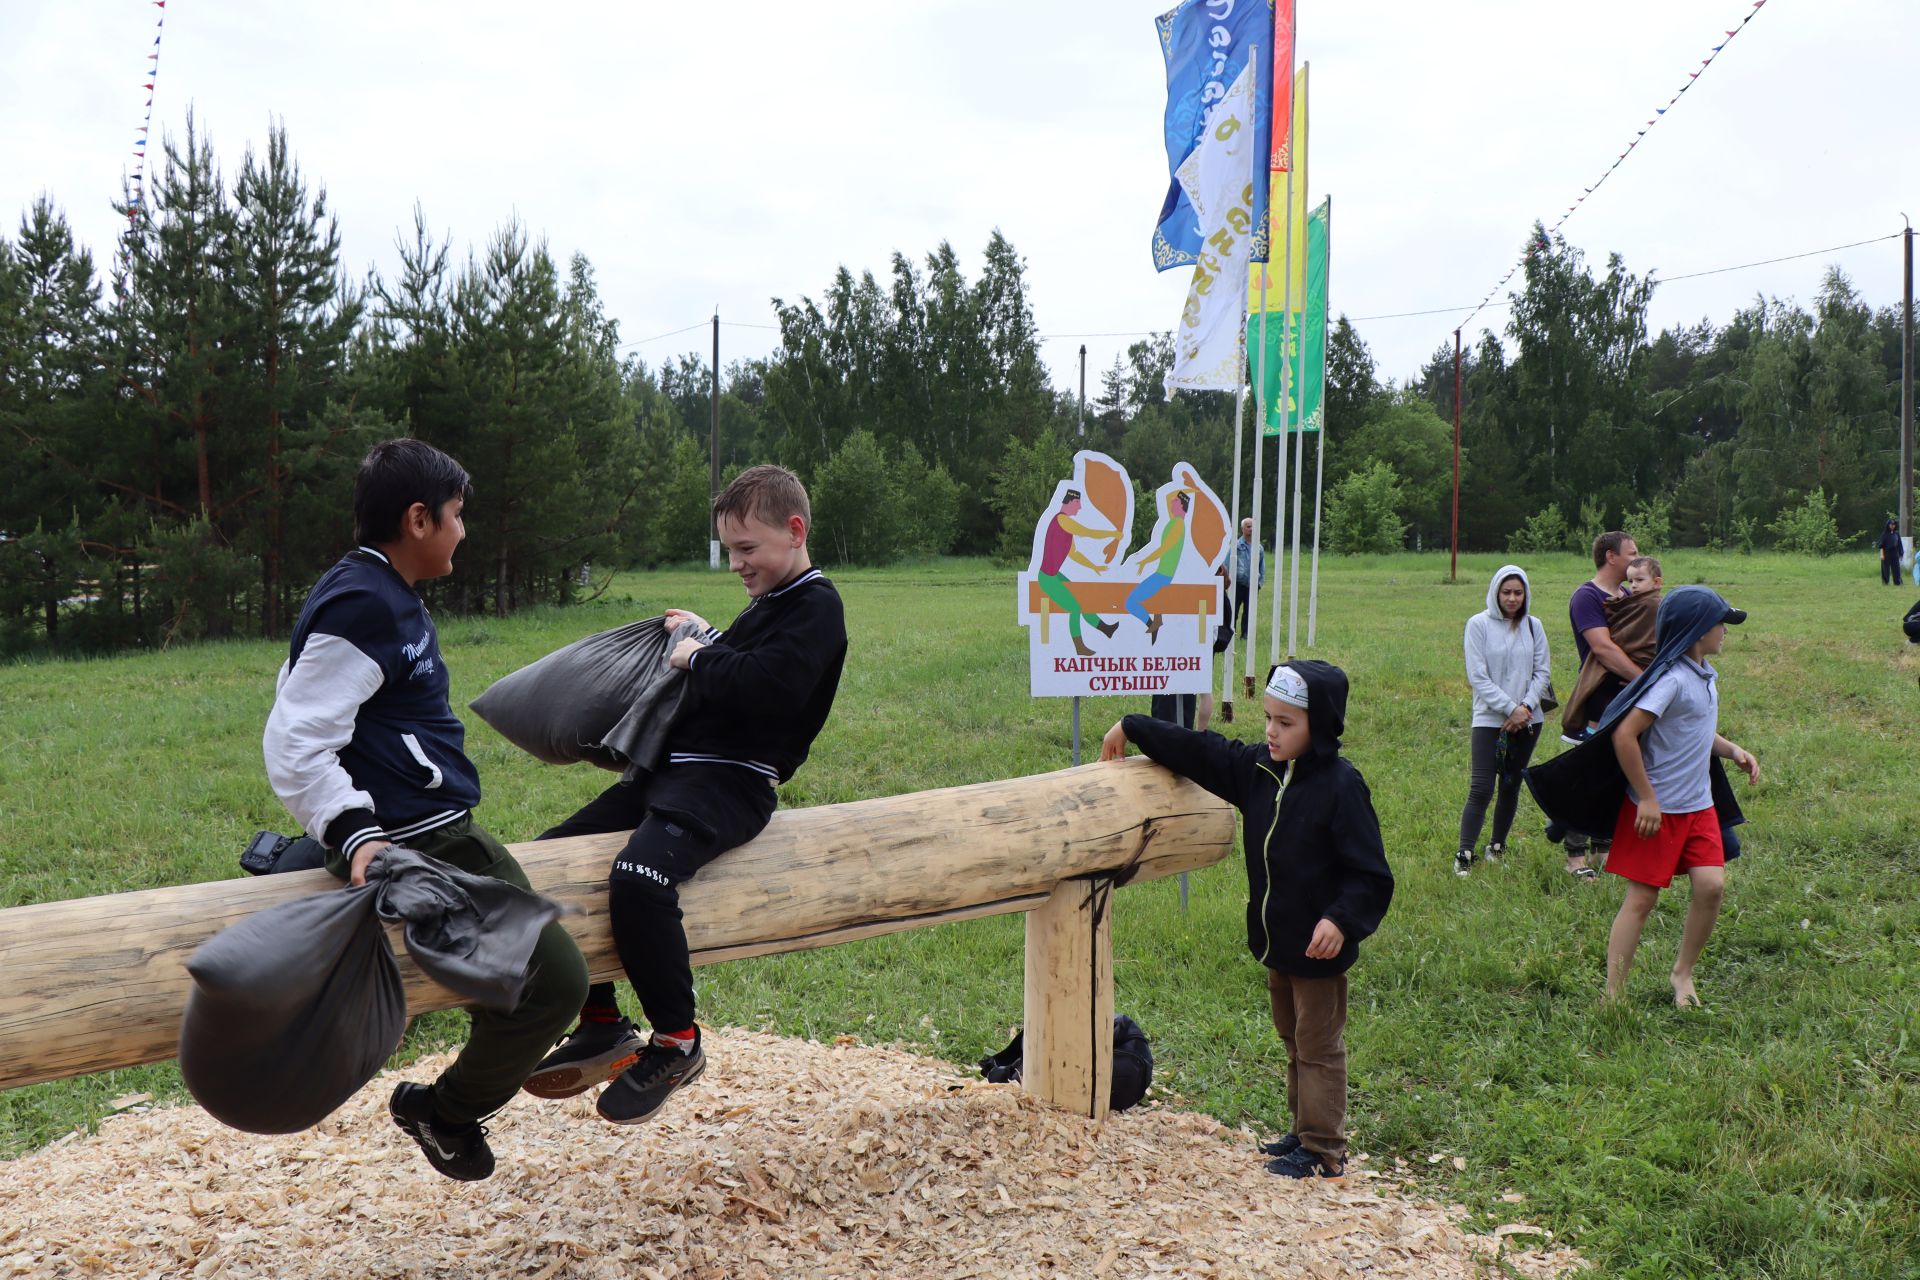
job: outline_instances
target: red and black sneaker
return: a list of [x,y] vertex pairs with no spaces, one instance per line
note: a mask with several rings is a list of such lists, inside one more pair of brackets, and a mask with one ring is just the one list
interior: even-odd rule
[[616,1124],[638,1124],[650,1119],[673,1093],[699,1076],[704,1071],[706,1060],[700,1040],[697,1035],[688,1049],[650,1041],[641,1053],[639,1061],[624,1071],[599,1097],[596,1110],[605,1119]]

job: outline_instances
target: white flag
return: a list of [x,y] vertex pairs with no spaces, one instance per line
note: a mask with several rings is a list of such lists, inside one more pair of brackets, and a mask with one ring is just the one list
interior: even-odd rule
[[1167,388],[1235,389],[1242,382],[1245,281],[1253,249],[1254,78],[1256,69],[1250,60],[1224,98],[1210,109],[1202,139],[1175,174],[1198,219],[1203,244],[1174,341],[1174,365],[1166,380]]

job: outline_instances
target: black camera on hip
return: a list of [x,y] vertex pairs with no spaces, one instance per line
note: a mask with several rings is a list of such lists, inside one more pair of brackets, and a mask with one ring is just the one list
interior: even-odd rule
[[318,868],[325,865],[326,846],[305,835],[290,837],[276,832],[263,830],[254,835],[239,858],[241,868],[250,874],[260,875]]

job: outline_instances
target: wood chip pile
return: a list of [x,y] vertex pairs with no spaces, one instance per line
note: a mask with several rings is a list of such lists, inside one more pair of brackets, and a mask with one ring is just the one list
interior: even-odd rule
[[[459,1277],[588,1278],[911,1277],[1396,1277],[1561,1276],[1581,1268],[1580,1258],[1518,1222],[1478,1236],[1460,1228],[1461,1211],[1411,1199],[1392,1178],[1355,1162],[1344,1188],[1287,1183],[1266,1173],[1253,1136],[1200,1116],[1151,1106],[1115,1116],[1103,1127],[1038,1106],[1012,1085],[988,1085],[908,1052],[850,1044],[829,1046],[715,1028],[707,1073],[645,1127],[612,1127],[593,1115],[591,1094],[559,1103],[519,1097],[491,1125],[500,1171],[478,1185],[442,1180],[384,1113],[393,1080],[383,1076],[317,1129],[274,1139],[227,1130],[194,1106],[151,1110],[135,1097],[94,1136],[73,1135],[0,1167],[0,1277]],[[443,1059],[430,1059],[404,1073],[429,1080]]]

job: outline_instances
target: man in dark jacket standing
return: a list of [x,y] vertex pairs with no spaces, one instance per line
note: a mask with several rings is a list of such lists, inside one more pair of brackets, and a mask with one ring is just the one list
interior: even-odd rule
[[1267,970],[1273,1021],[1288,1050],[1288,1101],[1292,1124],[1288,1134],[1264,1147],[1271,1172],[1293,1178],[1342,1178],[1345,1154],[1347,971],[1357,958],[1359,942],[1376,931],[1392,898],[1393,882],[1366,782],[1355,767],[1338,754],[1349,682],[1342,670],[1322,661],[1294,660],[1273,669],[1265,691],[1265,743],[1256,747],[1131,714],[1104,736],[1101,760],[1120,758],[1131,740],[1149,757],[1240,809],[1249,881],[1248,948]]
[[1881,576],[1883,585],[1902,585],[1901,566],[1904,549],[1896,520],[1889,517],[1879,540]]

